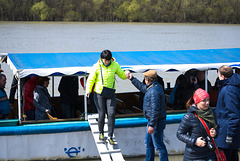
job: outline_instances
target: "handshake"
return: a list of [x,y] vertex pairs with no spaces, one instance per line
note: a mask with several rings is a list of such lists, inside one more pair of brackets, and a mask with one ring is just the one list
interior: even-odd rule
[[125,74],[127,78],[127,79],[131,79],[132,78],[132,74],[128,69],[127,71],[126,69]]

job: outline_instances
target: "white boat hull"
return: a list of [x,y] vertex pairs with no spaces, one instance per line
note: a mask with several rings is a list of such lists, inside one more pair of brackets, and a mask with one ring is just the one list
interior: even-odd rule
[[[51,159],[68,159],[72,157],[76,159],[93,158],[99,157],[99,155],[90,130],[86,131],[72,132],[41,134],[16,135],[0,136],[0,160],[28,160]],[[140,127],[115,128],[115,136],[117,140],[122,153],[125,157],[145,155],[145,149],[144,140],[146,129],[145,125]],[[185,145],[176,138],[176,131],[179,124],[167,124],[164,135],[164,140],[169,154],[182,154],[184,150]]]

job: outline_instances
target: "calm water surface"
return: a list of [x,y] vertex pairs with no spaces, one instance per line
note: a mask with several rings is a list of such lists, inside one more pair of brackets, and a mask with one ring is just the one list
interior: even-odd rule
[[[219,48],[240,48],[240,25],[199,24],[171,23],[123,23],[79,22],[0,22],[0,53],[19,53],[24,52],[29,53],[36,52],[40,53],[59,52],[70,52],[101,51],[105,49],[109,49],[113,51],[119,51],[164,50],[200,49]],[[118,93],[119,92],[137,91],[128,81],[122,81],[121,79],[117,79],[116,85]],[[176,72],[172,73],[158,73],[163,77],[165,82],[170,82],[173,87],[176,77],[182,73]],[[4,63],[1,68],[5,71],[8,79],[6,87],[6,91],[9,92],[13,73]],[[215,79],[217,76],[215,71],[210,74],[210,81],[214,83]],[[57,87],[59,83],[55,83],[54,90],[55,95],[58,95]],[[48,90],[52,93],[51,83]],[[142,74],[136,76],[142,80]],[[79,92],[82,94],[82,87]],[[55,82],[58,82],[58,78],[56,78]]]
[[[199,24],[155,23],[105,23],[71,22],[0,22],[0,53],[20,53],[24,52],[29,53],[35,52],[39,53],[75,52],[96,51],[100,52],[105,49],[109,49],[113,51],[142,51],[150,50],[154,51],[159,50],[208,49],[213,48],[240,48],[240,25]],[[129,81],[123,81],[117,78],[116,87],[118,92],[136,91],[136,88],[131,85]],[[158,73],[163,77],[165,82],[170,82],[173,87],[176,77],[181,73],[177,72],[172,73]],[[7,76],[7,82],[6,91],[9,93],[11,82],[13,75],[7,65],[3,64],[1,68],[2,68]],[[172,161],[177,161],[182,160],[183,156],[179,155],[173,156],[171,155],[169,159]],[[138,158],[126,158],[126,161],[144,161],[145,157],[140,157]],[[215,70],[209,74],[210,81],[213,82],[217,76]],[[54,90],[56,96],[58,93],[57,88],[59,83],[55,83]],[[142,74],[135,75],[140,79],[143,79]],[[52,89],[50,83],[49,90],[50,94]],[[154,159],[159,161],[159,156]],[[80,88],[80,92],[82,95],[82,88]],[[58,82],[58,78],[56,78],[55,82]]]

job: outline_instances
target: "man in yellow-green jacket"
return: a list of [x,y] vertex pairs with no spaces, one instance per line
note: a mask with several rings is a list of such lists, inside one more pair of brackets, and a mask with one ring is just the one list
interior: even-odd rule
[[115,121],[116,100],[115,87],[115,74],[116,74],[122,79],[127,79],[126,75],[128,72],[124,73],[120,66],[115,60],[112,56],[112,55],[111,51],[107,50],[103,50],[101,54],[99,59],[97,63],[93,65],[93,68],[88,78],[86,88],[86,96],[89,97],[89,96],[92,91],[93,85],[94,87],[94,100],[97,107],[98,112],[99,116],[98,121],[99,133],[100,131],[99,139],[100,141],[104,141],[104,134],[103,132],[105,120],[105,113],[109,114],[108,115],[108,137],[110,144],[114,145],[114,142],[112,138],[114,129]]

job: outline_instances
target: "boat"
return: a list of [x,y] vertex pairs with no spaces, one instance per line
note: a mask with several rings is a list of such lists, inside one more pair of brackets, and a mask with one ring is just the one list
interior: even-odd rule
[[[73,119],[59,119],[36,121],[28,121],[24,120],[21,104],[21,91],[18,90],[17,106],[14,110],[18,112],[18,118],[14,119],[0,120],[0,160],[55,160],[59,159],[63,160],[76,159],[100,158],[92,135],[88,121],[88,109],[85,95],[80,96],[84,103],[84,113],[77,118]],[[135,73],[141,73],[147,70],[152,69],[163,72],[179,71],[182,72],[193,69],[205,71],[207,81],[207,74],[209,70],[216,70],[223,65],[228,65],[237,70],[240,66],[240,48],[226,48],[222,49],[209,49],[187,50],[149,51],[112,51],[114,57],[121,66],[121,67]],[[36,75],[39,76],[48,76],[52,78],[54,85],[54,78],[63,76],[74,75],[84,77],[84,82],[86,82],[86,77],[90,71],[93,64],[97,62],[100,52],[80,52],[78,53],[1,53],[1,63],[7,63],[10,67],[13,73],[18,79],[18,89],[20,89],[20,83],[22,78]],[[133,92],[127,93],[117,93],[118,103],[115,128],[114,134],[122,153],[124,157],[129,157],[145,155],[145,150],[144,139],[147,121],[142,115],[142,111],[136,105],[139,93]],[[169,154],[183,154],[185,145],[176,138],[176,132],[179,124],[186,110],[173,110],[169,108],[167,111],[167,125],[165,130],[164,139]],[[53,92],[52,94],[53,99],[58,99]]]

